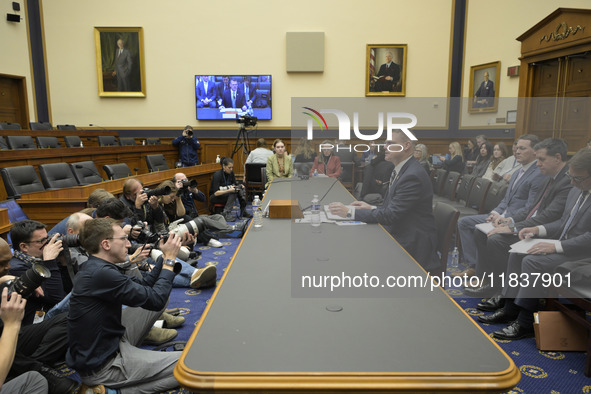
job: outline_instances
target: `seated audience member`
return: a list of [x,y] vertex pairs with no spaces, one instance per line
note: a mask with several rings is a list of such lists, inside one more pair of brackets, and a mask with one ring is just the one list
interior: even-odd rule
[[246,160],[245,164],[253,163],[266,164],[268,159],[273,153],[271,150],[266,148],[266,143],[264,138],[258,138],[256,145],[256,149],[250,152]]
[[480,147],[480,154],[473,169],[471,174],[477,177],[482,177],[485,173],[490,163],[492,156],[493,151],[493,147],[490,142],[486,141]]
[[482,134],[475,137],[478,149],[479,148],[481,147],[483,143],[488,142],[488,138],[484,135]]
[[[554,240],[559,242],[540,242],[535,244],[524,254],[512,253],[509,259],[506,275],[534,278],[534,275],[554,274],[556,268],[565,262],[581,260],[589,257],[591,250],[591,201],[589,197],[591,187],[591,149],[583,148],[575,154],[569,163],[568,175],[574,187],[570,191],[561,217],[555,221],[532,227],[526,227],[520,230],[519,239],[537,237]],[[509,323],[507,327],[493,333],[493,337],[504,340],[514,340],[534,336],[534,314],[539,308],[539,299],[547,297],[547,289],[543,284],[530,282],[518,281],[517,285],[510,286],[506,283],[502,293],[505,300],[504,306],[491,315],[482,317],[481,321],[494,324]]]
[[464,261],[470,267],[459,273],[453,273],[454,276],[472,276],[475,272],[474,268],[479,260],[478,252],[475,241],[476,224],[488,222],[494,223],[500,218],[515,217],[529,211],[534,205],[535,198],[544,180],[544,176],[536,165],[536,155],[534,147],[539,141],[536,135],[527,134],[519,137],[516,158],[522,165],[522,169],[513,175],[509,184],[508,189],[502,201],[489,214],[473,215],[461,218],[458,222],[458,233],[460,237]]
[[482,178],[494,181],[493,177],[494,171],[499,164],[505,159],[506,159],[508,155],[508,151],[506,145],[502,142],[498,142],[500,143],[495,144],[493,149],[493,153],[488,167],[485,173]]
[[430,165],[428,161],[428,152],[427,147],[423,144],[416,144],[414,152],[414,156],[419,162],[423,167],[428,174],[430,174],[431,170]]
[[320,145],[321,151],[315,158],[313,166],[310,171],[309,175],[312,176],[316,170],[318,174],[324,174],[330,177],[339,178],[342,170],[340,158],[334,154],[334,145],[330,141],[326,140]]
[[267,182],[265,186],[266,187],[276,178],[291,178],[293,170],[293,163],[290,155],[287,154],[285,150],[285,143],[280,139],[276,139],[273,143],[273,149],[275,153],[268,158],[266,168]]
[[292,154],[295,155],[295,163],[313,163],[315,156],[315,152],[311,142],[306,138],[302,137],[299,141],[298,145]]
[[479,153],[478,145],[477,144],[476,138],[469,138],[466,148],[464,150],[464,158],[466,165],[468,165],[473,166],[475,163],[478,157]]
[[[369,149],[369,150],[363,152],[361,158],[361,162],[367,164],[371,162],[371,160],[377,156],[376,145],[374,144],[370,144]],[[426,145],[425,147],[425,152],[427,152]],[[423,144],[418,144],[421,145]]]
[[[495,227],[487,234],[480,232],[474,232],[479,257],[476,266],[476,274],[480,277],[486,277],[491,273],[497,275],[505,272],[510,254],[510,245],[519,241],[518,236],[512,233],[523,228],[544,224],[559,219],[563,213],[567,197],[572,187],[570,180],[566,174],[568,170],[567,159],[568,148],[566,142],[561,139],[547,139],[534,146],[537,161],[536,164],[545,178],[534,200],[534,206],[528,211],[511,217],[501,218],[494,223]],[[491,283],[486,279],[478,288],[465,288],[464,293],[469,296],[490,297],[499,293],[498,282]]]
[[392,140],[385,143],[385,159],[393,163],[395,167],[391,175],[388,189],[382,205],[377,207],[364,202],[357,201],[351,204],[354,207],[350,208],[339,202],[334,202],[329,205],[331,213],[368,223],[380,223],[396,240],[425,270],[436,272],[441,269],[439,259],[436,252],[437,242],[437,231],[432,210],[433,190],[430,179],[420,164],[413,158],[414,146],[411,140],[401,130],[392,130]]
[[[63,376],[50,365],[63,361],[68,346],[67,333],[67,317],[65,313],[53,318],[44,318],[42,322],[23,326],[22,321],[24,315],[26,300],[14,292],[7,301],[8,293],[6,287],[2,291],[2,305],[0,309],[0,349],[9,359],[4,358],[4,362],[0,362],[0,392],[25,394],[41,392],[55,394],[72,394],[77,392],[79,384],[75,381]],[[8,274],[12,256],[9,245],[0,237],[0,283],[17,278]],[[28,298],[33,298],[43,293],[40,287]],[[34,387],[45,387],[44,391],[35,391]],[[12,380],[6,382],[7,378]]]
[[382,203],[385,195],[388,190],[390,177],[394,168],[394,164],[390,161],[385,160],[385,152],[381,151],[377,155],[364,169],[363,183],[358,198],[368,203],[378,205]]
[[222,215],[226,221],[235,221],[232,211],[235,201],[239,201],[241,218],[252,218],[252,215],[246,211],[247,200],[246,199],[244,186],[237,184],[233,169],[234,163],[231,158],[223,157],[220,163],[223,168],[213,173],[210,190],[210,203],[215,204],[224,204]]
[[493,180],[496,181],[503,179],[508,182],[513,174],[515,172],[521,169],[521,165],[519,163],[516,159],[515,154],[517,147],[517,140],[515,140],[512,146],[512,155],[503,160],[494,170],[493,175]]
[[10,262],[9,274],[19,277],[35,264],[40,264],[48,268],[52,276],[42,281],[43,296],[32,298],[28,300],[22,325],[32,324],[36,314],[41,316],[66,296],[57,257],[63,249],[61,240],[57,240],[58,233],[48,240],[46,226],[42,223],[31,220],[23,220],[14,224],[10,231],[11,238],[14,251],[14,255]]
[[445,156],[439,156],[440,160],[442,161],[442,165],[445,170],[449,171],[453,171],[457,172],[462,173],[464,169],[464,160],[462,150],[460,144],[457,142],[452,142],[449,146],[450,158],[448,161]]
[[210,76],[203,75],[197,84],[196,89],[196,95],[197,99],[196,108],[217,108],[216,96],[217,98],[217,89],[214,81],[210,80]]
[[[75,279],[68,319],[69,348],[66,357],[67,365],[79,372],[82,382],[90,387],[100,384],[127,392],[164,392],[179,386],[172,372],[182,352],[157,352],[136,348],[165,309],[171,291],[176,257],[181,245],[180,239],[173,234],[160,246],[163,253],[152,270],[142,279],[122,274],[115,265],[126,260],[130,244],[123,230],[114,220],[101,218],[86,222],[80,235],[82,247],[92,256],[82,266]],[[122,310],[123,305],[129,306]]]

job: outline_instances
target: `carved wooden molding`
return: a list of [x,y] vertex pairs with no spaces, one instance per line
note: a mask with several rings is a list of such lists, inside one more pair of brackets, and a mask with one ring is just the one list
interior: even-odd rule
[[543,41],[549,42],[550,40],[557,41],[564,40],[572,34],[573,36],[579,31],[584,31],[585,27],[578,25],[575,27],[568,27],[568,24],[565,22],[561,22],[563,23],[558,24],[555,30],[549,34],[544,36],[540,39],[540,43],[545,42]]

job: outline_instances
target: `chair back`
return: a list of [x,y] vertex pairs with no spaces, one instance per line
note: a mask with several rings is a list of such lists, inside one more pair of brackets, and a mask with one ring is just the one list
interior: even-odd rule
[[6,136],[8,145],[11,149],[37,149],[37,146],[31,136]]
[[20,130],[22,129],[20,124],[19,123],[1,122],[0,123],[0,129],[7,130]]
[[448,204],[441,202],[437,202],[433,209],[434,218],[437,229],[437,235],[438,239],[437,250],[440,254],[440,260],[442,273],[445,273],[447,265],[448,256],[460,213],[458,209]]
[[484,204],[487,193],[490,187],[492,182],[490,180],[482,178],[477,178],[475,181],[466,204],[466,207],[475,209],[479,214],[484,213]]
[[6,191],[9,198],[19,197],[21,194],[45,190],[45,189],[33,166],[27,165],[29,166],[23,166],[3,168],[0,170]]
[[131,176],[132,174],[127,164],[125,163],[114,164],[104,165],[103,168],[109,180],[119,179]]
[[80,137],[76,136],[65,136],[64,139],[66,146],[67,147],[71,148],[72,147],[81,147],[81,141]]
[[163,171],[170,169],[167,162],[166,161],[163,154],[158,154],[154,155],[148,155],[145,157],[148,169],[150,172]]
[[263,189],[266,184],[267,184],[268,180],[266,171],[266,167],[260,169],[261,177],[261,181],[263,185]]
[[452,171],[447,173],[447,178],[444,184],[440,195],[452,201],[455,200],[456,190],[457,192],[458,182],[460,181],[461,175],[459,172]]
[[77,181],[80,185],[84,185],[98,183],[103,181],[102,177],[99,173],[93,161],[83,161],[81,162],[71,163],[70,167]]
[[132,146],[137,145],[137,144],[134,138],[133,138],[123,137],[125,138],[120,138],[120,140],[119,141],[121,146]]
[[44,131],[53,130],[53,128],[50,122],[30,122],[30,129],[36,131]]
[[38,167],[42,182],[46,189],[58,189],[76,186],[80,185],[79,184],[74,175],[70,167],[67,163],[53,163],[49,164],[40,164]]
[[98,136],[98,140],[99,146],[103,147],[108,146],[119,146],[119,145],[115,137],[113,136]]
[[146,140],[146,144],[149,145],[160,145],[161,143],[160,138],[147,138]]
[[57,137],[36,137],[37,143],[38,144],[40,148],[59,148],[60,146]]
[[475,176],[468,174],[464,174],[458,182],[455,201],[462,201],[466,202],[468,199],[473,186],[474,182],[477,178]]
[[341,175],[339,179],[346,188],[350,190],[354,187],[355,169],[355,163],[351,161],[352,162],[341,162]]
[[485,198],[484,209],[485,212],[490,212],[497,207],[504,197],[508,188],[508,183],[502,179],[501,181],[493,182],[489,189]]
[[263,193],[265,184],[262,180],[262,171],[264,171],[266,176],[266,163],[246,163],[245,166],[245,186],[248,199],[257,192]]
[[3,136],[0,136],[0,150],[5,150],[9,149],[5,139]]
[[447,179],[448,174],[447,170],[441,168],[435,170],[434,173],[432,181],[434,194],[439,195],[441,195],[443,188]]
[[65,131],[76,131],[77,129],[75,125],[72,125],[67,124],[63,125],[57,125],[58,130]]

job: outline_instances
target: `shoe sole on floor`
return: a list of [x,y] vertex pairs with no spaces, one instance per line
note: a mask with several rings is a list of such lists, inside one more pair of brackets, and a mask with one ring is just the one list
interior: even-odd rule
[[196,289],[202,288],[211,287],[211,283],[215,284],[217,274],[217,270],[215,266],[210,265],[203,268],[197,270],[193,275],[191,279],[191,285],[190,283],[191,288]]

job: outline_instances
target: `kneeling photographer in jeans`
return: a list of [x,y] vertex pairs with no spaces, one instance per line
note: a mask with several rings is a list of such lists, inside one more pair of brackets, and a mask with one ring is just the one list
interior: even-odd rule
[[246,211],[247,199],[246,201],[245,189],[243,185],[238,185],[233,171],[234,163],[231,158],[223,157],[220,161],[222,168],[213,174],[210,191],[210,202],[213,204],[224,204],[224,208],[222,214],[226,221],[236,221],[231,212],[237,198],[240,205],[240,218],[252,218],[252,215]]

